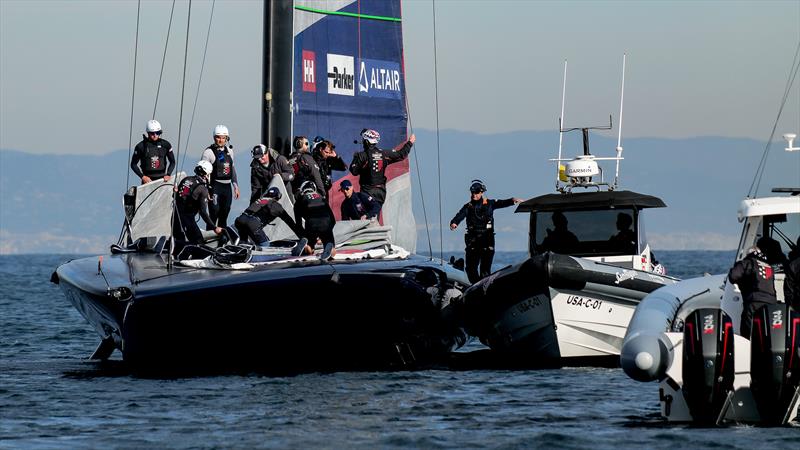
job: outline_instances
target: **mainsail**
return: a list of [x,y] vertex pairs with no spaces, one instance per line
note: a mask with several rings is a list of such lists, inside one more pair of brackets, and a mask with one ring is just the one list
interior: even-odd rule
[[[319,135],[335,143],[337,152],[348,165],[352,160],[354,153],[361,150],[359,134],[364,127],[380,131],[382,148],[396,147],[407,140],[406,86],[404,72],[400,0],[295,0],[293,22],[292,130],[294,135],[304,135],[310,138]],[[382,223],[392,226],[394,243],[412,252],[416,249],[416,227],[411,206],[411,186],[408,159],[388,166],[387,198],[382,211]],[[334,186],[331,190],[331,205],[338,219],[342,195],[338,190],[338,182],[346,178],[351,179],[358,190],[358,179],[347,172],[333,171]]]

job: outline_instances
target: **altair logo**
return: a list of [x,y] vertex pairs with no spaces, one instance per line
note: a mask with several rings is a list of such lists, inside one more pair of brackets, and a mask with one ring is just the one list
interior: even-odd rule
[[354,77],[354,58],[351,56],[332,54],[327,54],[327,68],[328,94],[355,96],[355,91],[354,86],[355,82]]
[[401,99],[401,81],[400,64],[389,61],[365,59],[360,59],[359,72],[358,89],[359,95],[363,95],[371,97],[394,98]]
[[315,75],[315,53],[312,51],[302,50],[302,90],[308,92],[316,92]]

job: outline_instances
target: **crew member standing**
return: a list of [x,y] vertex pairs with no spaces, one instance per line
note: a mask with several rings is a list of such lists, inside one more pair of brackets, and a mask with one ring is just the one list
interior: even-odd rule
[[321,256],[321,260],[326,260],[336,255],[333,231],[335,223],[335,218],[333,213],[324,197],[318,193],[313,182],[307,181],[302,184],[294,206],[295,223],[300,224],[305,221],[303,226],[305,231],[303,237],[307,239],[308,244],[305,248],[305,254],[312,254],[317,238],[321,240],[324,248]]
[[146,134],[141,142],[137,144],[134,150],[130,164],[131,169],[141,180],[143,185],[155,180],[163,179],[165,181],[169,181],[175,165],[175,158],[173,153],[171,144],[166,140],[161,138],[162,132],[161,124],[155,120],[149,120],[146,125]]
[[307,181],[311,181],[315,186],[316,191],[324,196],[326,191],[322,179],[319,166],[310,152],[308,139],[304,136],[296,136],[293,141],[293,147],[295,151],[290,160],[294,168],[295,176],[293,183],[295,195],[299,195],[302,185]]
[[343,160],[335,151],[335,144],[318,136],[314,140],[314,146],[312,151],[312,155],[318,165],[320,175],[323,185],[325,197],[330,200],[330,191],[333,182],[332,175],[332,170],[343,171],[347,170],[347,165]]
[[208,184],[213,168],[209,162],[201,159],[194,168],[195,175],[183,178],[177,187],[177,197],[175,213],[173,220],[173,234],[176,240],[197,245],[203,242],[202,234],[196,222],[195,218],[198,213],[207,227],[218,235],[222,233],[222,228],[214,226],[208,211],[209,197]]
[[761,237],[755,247],[751,249],[749,254],[739,261],[735,263],[729,272],[728,279],[731,283],[737,284],[742,294],[743,308],[740,326],[740,335],[750,339],[751,323],[755,312],[761,307],[768,304],[775,304],[777,301],[774,283],[774,269],[767,261],[767,256],[761,251],[760,246],[766,238]]
[[359,176],[360,190],[377,200],[382,206],[386,199],[386,185],[387,179],[385,175],[386,168],[393,163],[401,161],[407,157],[415,141],[415,137],[413,133],[399,150],[381,150],[377,145],[380,140],[380,134],[374,130],[365,129],[361,132],[363,151],[355,153],[349,169],[353,175]]
[[274,176],[279,175],[283,180],[288,193],[292,193],[291,182],[294,178],[294,171],[286,158],[273,149],[268,149],[262,144],[258,144],[252,150],[253,161],[251,163],[251,191],[250,202],[251,204],[263,196],[269,187],[271,181]]
[[217,125],[214,130],[214,143],[205,149],[202,159],[209,162],[214,166],[211,176],[211,190],[214,200],[210,212],[211,218],[215,226],[225,228],[233,199],[238,199],[240,194],[233,158],[232,146],[228,144],[230,140],[228,128],[223,125]]
[[467,229],[465,236],[465,269],[470,282],[474,283],[489,275],[495,251],[494,224],[493,211],[497,209],[508,207],[521,202],[520,198],[511,198],[503,200],[486,199],[483,194],[487,189],[483,182],[474,179],[470,187],[471,200],[463,206],[451,221],[450,226],[451,230],[455,230],[466,217]]

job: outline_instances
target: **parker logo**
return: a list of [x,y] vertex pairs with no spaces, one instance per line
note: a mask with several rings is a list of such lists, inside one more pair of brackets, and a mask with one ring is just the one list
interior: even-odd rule
[[302,90],[308,92],[316,92],[315,73],[316,61],[314,52],[312,51],[302,50]]
[[351,56],[332,54],[327,54],[327,76],[328,94],[355,96],[354,81],[354,58]]
[[704,315],[703,333],[706,334],[712,334],[714,331],[714,319],[713,315],[706,315],[705,317]]
[[358,94],[371,97],[394,98],[401,99],[401,77],[399,64],[394,62],[381,60],[361,59],[359,65]]

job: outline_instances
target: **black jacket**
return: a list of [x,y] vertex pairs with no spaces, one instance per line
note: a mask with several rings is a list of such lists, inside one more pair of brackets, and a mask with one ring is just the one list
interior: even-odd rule
[[303,230],[298,225],[278,202],[270,198],[261,198],[254,202],[245,210],[244,214],[258,218],[262,228],[272,222],[277,218],[281,218],[292,230],[298,236],[302,236]]
[[257,159],[253,159],[251,163],[251,191],[250,202],[251,204],[260,198],[266,192],[273,177],[279,175],[284,181],[288,192],[291,192],[291,182],[294,178],[294,171],[286,158],[276,152],[274,154],[270,150],[270,163],[266,166],[260,163]]
[[335,223],[335,218],[331,209],[324,197],[317,193],[298,195],[294,207],[295,222],[299,224],[305,219],[305,229],[315,231],[327,231],[332,229]]
[[343,171],[347,170],[347,166],[340,156],[324,158],[320,153],[315,153],[313,156],[318,165],[321,178],[325,191],[325,195],[328,196],[328,192],[331,188],[333,183],[332,176],[332,170]]
[[171,175],[175,165],[175,157],[172,151],[172,147],[170,143],[164,139],[159,139],[154,142],[146,138],[135,146],[130,165],[132,171],[140,178],[146,175],[152,179],[158,179],[162,178],[166,175]]
[[317,162],[309,152],[295,154],[290,162],[294,168],[295,177],[293,183],[295,195],[297,195],[302,184],[306,181],[313,181],[317,190],[321,195],[326,196],[327,192],[320,173],[320,168]]
[[735,263],[729,272],[728,277],[729,281],[737,284],[742,294],[744,303],[749,303],[755,301],[775,304],[777,302],[774,284],[774,271],[772,266],[768,264],[765,256],[760,251],[756,251],[747,255],[745,258]]
[[515,205],[513,198],[498,200],[482,198],[481,200],[467,202],[452,219],[451,224],[457,225],[466,218],[466,223],[467,229],[465,237],[465,242],[468,248],[477,247],[489,247],[494,246],[494,220],[493,216],[494,210]]
[[378,186],[385,187],[387,180],[385,174],[386,169],[390,164],[404,160],[409,154],[413,145],[410,141],[406,141],[402,148],[396,151],[392,150],[383,150],[374,145],[370,145],[365,150],[355,153],[349,169],[352,174],[359,176],[359,183],[362,188],[370,186]]
[[377,216],[379,213],[381,208],[381,204],[373,199],[372,197],[362,192],[353,192],[351,198],[344,198],[341,204],[340,210],[342,220],[357,220],[364,216],[370,219]]
[[193,216],[199,213],[202,219],[208,227],[214,228],[214,223],[211,219],[208,210],[208,205],[209,193],[208,186],[202,178],[198,176],[190,176],[182,179],[177,188],[177,197],[176,208],[180,214]]

